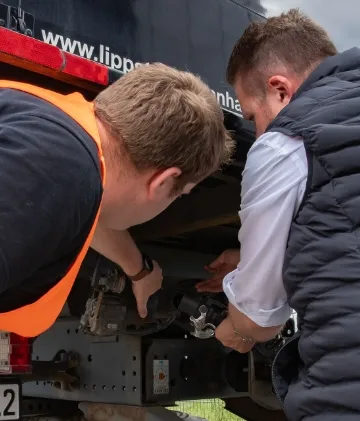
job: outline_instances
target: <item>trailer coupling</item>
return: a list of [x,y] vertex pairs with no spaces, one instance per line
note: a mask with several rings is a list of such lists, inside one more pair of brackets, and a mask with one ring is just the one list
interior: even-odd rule
[[206,320],[208,309],[205,305],[201,305],[199,309],[200,315],[198,318],[193,317],[195,316],[190,316],[190,321],[193,327],[194,327],[194,331],[190,333],[197,338],[202,339],[208,339],[214,336],[216,327],[211,323],[207,323]]

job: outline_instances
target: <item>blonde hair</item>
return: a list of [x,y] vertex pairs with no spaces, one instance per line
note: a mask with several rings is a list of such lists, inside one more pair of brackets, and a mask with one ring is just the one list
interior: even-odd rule
[[138,67],[125,75],[100,93],[95,99],[94,103],[96,115],[119,143],[119,148],[123,148],[132,163],[138,171],[151,168],[162,169],[178,167],[182,172],[175,189],[182,189],[188,182],[198,182],[229,161],[234,147],[234,142],[223,125],[223,113],[212,91],[200,78],[189,72],[180,71],[163,64],[151,64]]

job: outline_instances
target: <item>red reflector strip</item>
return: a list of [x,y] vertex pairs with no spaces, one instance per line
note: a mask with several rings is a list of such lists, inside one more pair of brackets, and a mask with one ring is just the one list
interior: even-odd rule
[[65,58],[65,66],[62,72],[76,77],[84,79],[103,85],[107,86],[109,83],[109,72],[107,67],[82,58],[72,54],[64,52]]
[[61,50],[56,47],[50,45],[4,28],[0,28],[0,52],[10,55],[15,56],[36,64],[56,70],[60,70],[63,65],[64,59]]
[[109,71],[106,66],[72,54],[63,51],[59,48],[38,40],[10,30],[0,27],[0,62],[2,54],[19,59],[60,72],[64,74],[105,86],[109,85]]
[[4,332],[0,332],[0,374],[19,373],[26,373],[31,372],[31,344],[29,339],[12,333]]

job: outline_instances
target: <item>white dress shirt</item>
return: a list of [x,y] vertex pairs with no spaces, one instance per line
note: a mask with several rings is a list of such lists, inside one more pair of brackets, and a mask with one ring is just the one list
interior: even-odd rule
[[239,310],[260,326],[265,327],[277,326],[283,324],[289,317],[291,313],[283,283],[282,272],[284,257],[291,223],[301,203],[305,190],[308,170],[307,161],[303,140],[296,138],[292,138],[283,134],[269,132],[258,138],[249,151],[243,175],[242,184],[240,219],[242,224],[239,233],[239,239],[241,246],[241,259],[237,269],[225,277],[223,284],[223,289],[230,302]]

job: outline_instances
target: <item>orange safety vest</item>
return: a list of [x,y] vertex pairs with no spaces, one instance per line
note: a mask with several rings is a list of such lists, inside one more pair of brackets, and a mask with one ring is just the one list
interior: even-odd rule
[[[53,325],[63,308],[78,274],[81,265],[90,246],[96,227],[99,215],[99,210],[90,232],[83,246],[76,259],[69,268],[67,274],[52,288],[48,292],[35,302],[15,310],[4,313],[0,313],[0,331],[12,332],[25,337],[34,337],[42,333]],[[102,183],[105,184],[105,164],[102,152],[101,143],[93,110],[93,104],[85,100],[81,94],[75,93],[68,95],[59,94],[33,85],[3,80],[0,80],[0,88],[11,88],[29,93],[49,102],[63,111],[79,124],[94,140],[97,146],[101,170]]]

